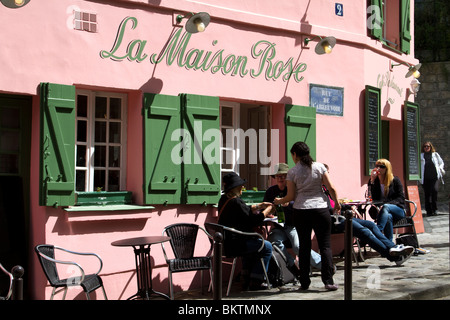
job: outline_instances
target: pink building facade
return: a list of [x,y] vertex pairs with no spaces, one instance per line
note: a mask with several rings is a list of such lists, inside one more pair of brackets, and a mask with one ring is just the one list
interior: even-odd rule
[[[111,242],[126,238],[161,234],[165,226],[180,222],[203,223],[216,220],[221,174],[235,170],[249,181],[247,188],[263,190],[272,183],[269,174],[276,163],[285,161],[292,165],[288,152],[293,142],[306,139],[317,161],[327,163],[341,198],[364,199],[370,161],[386,156],[413,198],[417,188],[414,167],[414,138],[408,139],[406,109],[416,110],[410,77],[404,77],[410,67],[419,64],[414,57],[414,1],[394,0],[384,5],[379,1],[260,1],[132,0],[124,1],[30,0],[15,9],[0,4],[0,58],[2,62],[0,77],[0,168],[2,203],[3,264],[10,268],[18,262],[26,266],[29,299],[48,299],[51,291],[34,253],[36,244],[53,244],[76,251],[95,252],[101,256],[104,264],[101,274],[109,299],[125,299],[136,292],[135,265],[132,249],[111,246]],[[152,246],[153,284],[159,291],[168,292],[167,268],[161,246]],[[203,32],[187,33],[184,26],[189,17],[196,12],[207,12],[211,20]],[[199,273],[174,274],[175,291],[198,287]],[[330,54],[316,54],[315,47],[324,37],[334,37],[337,41]],[[198,251],[206,254],[210,245],[206,237],[200,239]],[[68,292],[68,299],[84,298],[78,289]],[[367,108],[373,103],[375,112],[366,124]],[[376,130],[369,129],[374,120]]]

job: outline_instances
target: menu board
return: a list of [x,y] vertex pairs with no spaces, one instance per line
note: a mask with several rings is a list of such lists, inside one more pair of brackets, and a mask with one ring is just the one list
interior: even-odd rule
[[366,85],[365,94],[365,134],[366,170],[367,175],[370,175],[370,171],[374,168],[376,161],[380,158],[381,150],[381,122],[380,109],[381,105],[380,100],[380,96],[381,92],[379,88]]
[[406,178],[409,180],[420,180],[421,173],[420,154],[420,148],[419,121],[419,109],[418,105],[407,101],[406,100],[404,108],[404,134],[405,158]]

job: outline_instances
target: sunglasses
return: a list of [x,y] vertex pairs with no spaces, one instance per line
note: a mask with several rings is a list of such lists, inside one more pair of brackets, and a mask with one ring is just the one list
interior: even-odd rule
[[378,164],[374,166],[377,168],[380,168],[385,169],[386,167],[387,166],[383,165]]
[[432,146],[428,145],[423,146],[426,148],[430,148]]

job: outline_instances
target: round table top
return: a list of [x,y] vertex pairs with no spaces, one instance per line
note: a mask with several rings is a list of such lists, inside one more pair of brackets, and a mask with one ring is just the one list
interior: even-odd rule
[[118,240],[111,243],[111,245],[116,246],[139,246],[150,245],[165,242],[170,240],[170,237],[166,236],[143,236],[145,237],[127,238],[129,239]]

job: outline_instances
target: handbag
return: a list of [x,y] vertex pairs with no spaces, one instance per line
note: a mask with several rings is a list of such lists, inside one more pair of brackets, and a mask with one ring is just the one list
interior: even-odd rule
[[396,239],[396,243],[397,245],[402,244],[406,246],[411,246],[415,248],[417,248],[419,247],[417,239],[414,234],[400,234]]

